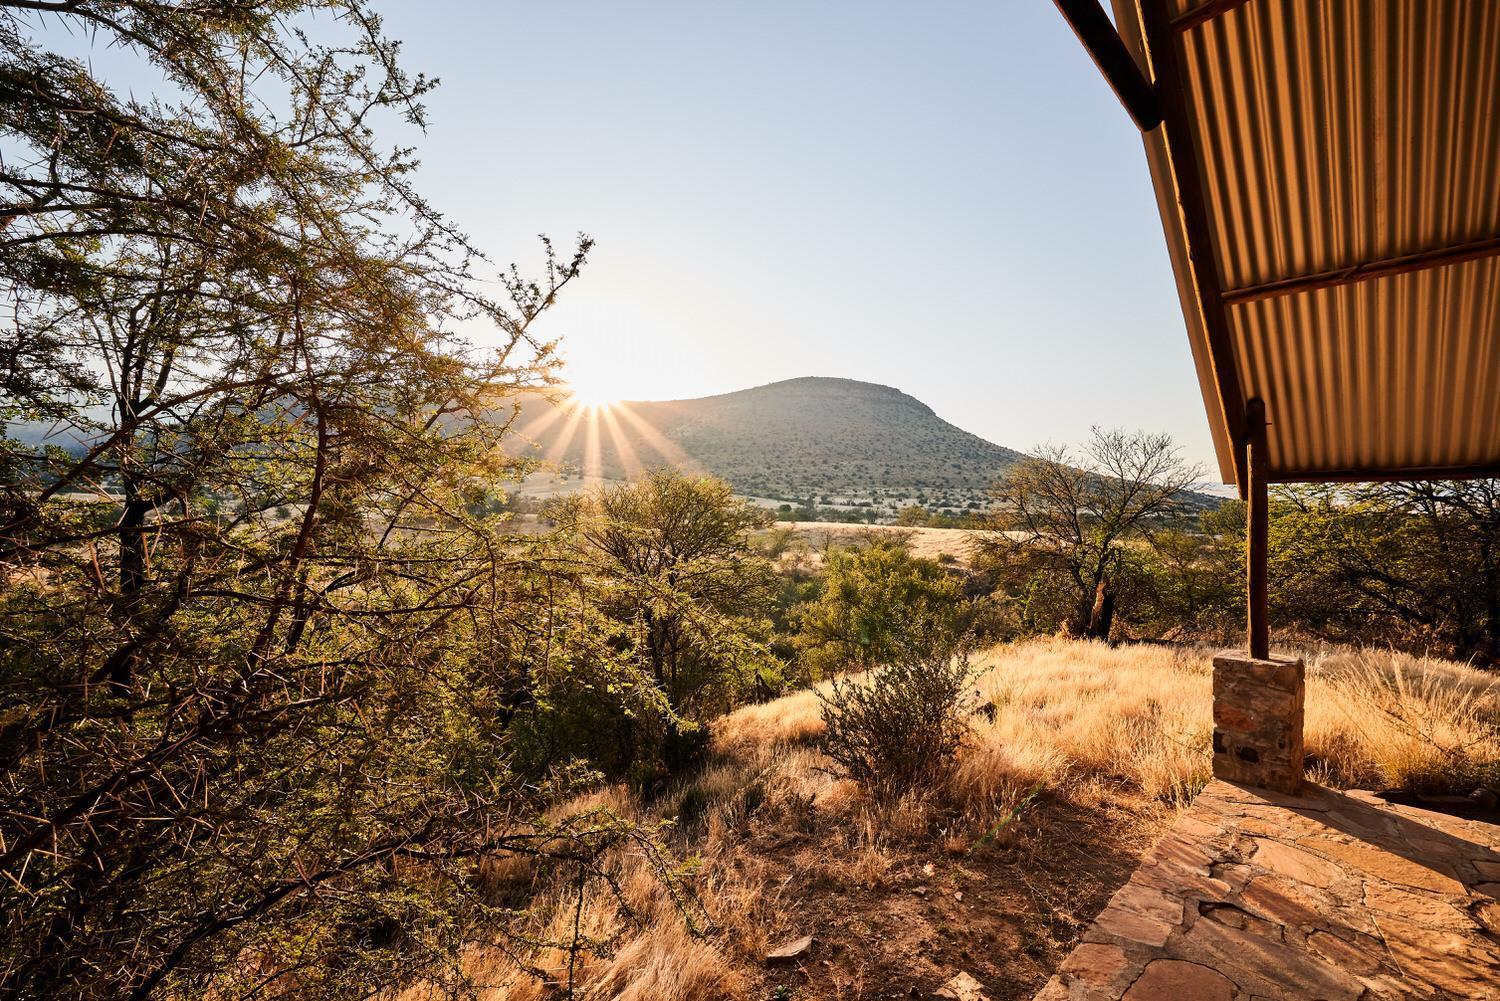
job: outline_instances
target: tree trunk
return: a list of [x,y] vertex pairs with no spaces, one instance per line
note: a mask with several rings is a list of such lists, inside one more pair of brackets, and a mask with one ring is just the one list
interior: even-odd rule
[[1112,625],[1115,601],[1115,595],[1109,587],[1107,578],[1101,578],[1096,587],[1094,599],[1084,634],[1086,638],[1108,640]]
[[[146,578],[146,554],[145,521],[151,505],[139,497],[139,486],[133,477],[126,475],[123,482],[124,497],[123,508],[118,528],[119,561],[120,617],[122,625],[129,635],[134,636],[141,607],[141,594]],[[132,681],[135,656],[133,649],[113,662],[110,669],[109,682],[119,688],[128,688]]]

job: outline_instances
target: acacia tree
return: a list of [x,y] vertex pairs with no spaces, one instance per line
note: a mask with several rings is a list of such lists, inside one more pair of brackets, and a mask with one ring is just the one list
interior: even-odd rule
[[630,731],[635,756],[659,748],[668,769],[681,764],[697,742],[680,738],[698,733],[698,724],[727,709],[766,672],[777,668],[767,640],[779,584],[770,560],[750,544],[750,534],[773,524],[770,514],[734,496],[729,483],[660,469],[627,483],[607,486],[568,499],[554,512],[562,542],[570,549],[577,573],[593,582],[591,605],[615,627],[617,648],[659,694],[660,737],[651,741],[642,719]]
[[1283,488],[1273,496],[1271,539],[1272,599],[1280,618],[1338,636],[1368,639],[1375,634],[1416,647],[1435,646],[1453,654],[1493,662],[1500,660],[1500,481],[1474,480]]
[[[457,988],[452,952],[476,921],[505,923],[472,892],[475,861],[490,851],[552,851],[582,866],[627,830],[607,821],[542,833],[527,824],[535,801],[512,773],[504,709],[515,679],[549,655],[560,618],[543,558],[465,502],[518,468],[501,450],[511,393],[549,380],[550,350],[532,326],[582,267],[589,245],[548,261],[540,282],[504,272],[502,301],[476,291],[481,255],[411,187],[412,152],[383,150],[374,125],[399,118],[419,127],[428,80],[401,71],[395,46],[362,0],[0,1],[0,280],[9,305],[0,351],[0,416],[66,426],[68,447],[0,440],[0,900],[8,929],[0,948],[0,995],[40,997],[359,996],[417,976]],[[45,40],[72,34],[112,46],[161,80],[156,97],[123,97],[87,65],[52,51]],[[485,323],[491,346],[479,350],[457,332]],[[336,44],[311,42],[307,18],[321,18]],[[43,33],[41,17],[61,19],[66,33]]]
[[1246,522],[1244,502],[1234,499],[1180,521],[1152,531],[1149,546],[1126,600],[1130,603],[1133,623],[1159,635],[1179,631],[1231,641],[1243,626],[1245,611],[1244,571],[1246,555]]
[[1201,469],[1184,461],[1169,435],[1095,428],[1080,454],[1063,447],[1046,447],[1008,469],[992,490],[992,507],[984,533],[975,540],[975,557],[1016,590],[1050,589],[1064,602],[1063,624],[1075,635],[1107,639],[1111,629],[1122,569],[1129,564],[1132,544],[1149,543],[1154,530],[1180,514],[1187,489],[1202,475]]

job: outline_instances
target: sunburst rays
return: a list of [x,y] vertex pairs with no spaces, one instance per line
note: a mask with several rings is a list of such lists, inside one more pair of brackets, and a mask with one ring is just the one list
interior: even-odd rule
[[[572,461],[577,461],[585,483],[604,480],[607,472],[632,478],[652,466],[669,465],[697,472],[702,468],[679,446],[624,402],[601,403],[571,394],[534,420],[524,421],[519,429],[520,436],[538,446],[550,438],[543,454],[543,463],[554,470]],[[605,436],[618,468],[605,469]]]
[[603,479],[602,456],[600,442],[600,420],[601,406],[584,406],[579,408],[584,414],[584,452],[582,468],[585,484],[592,480],[596,482]]
[[624,420],[638,436],[668,464],[695,471],[701,471],[699,464],[677,445],[648,422],[631,410],[628,405],[622,403],[615,406],[610,410]]
[[[633,478],[641,472],[643,467],[633,447],[622,432],[616,412],[616,406],[602,408],[601,416],[602,422],[627,477]],[[622,410],[624,405],[619,405]]]
[[543,457],[549,465],[558,465],[566,454],[588,409],[581,405],[565,405],[566,420],[553,443]]

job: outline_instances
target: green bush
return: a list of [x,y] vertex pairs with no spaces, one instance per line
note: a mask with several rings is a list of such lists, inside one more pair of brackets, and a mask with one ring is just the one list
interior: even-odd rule
[[823,587],[817,599],[802,606],[797,613],[798,634],[794,639],[802,664],[812,677],[826,677],[840,671],[888,665],[908,655],[913,635],[931,639],[931,649],[954,649],[967,628],[961,580],[934,561],[911,555],[905,540],[880,538],[861,549],[831,552],[826,559]]
[[558,546],[567,554],[578,585],[574,600],[560,605],[555,615],[578,617],[569,647],[554,653],[539,722],[537,746],[563,754],[579,749],[607,776],[628,778],[640,789],[654,789],[698,759],[707,741],[706,723],[749,698],[779,686],[782,666],[768,644],[780,584],[771,560],[751,545],[751,535],[769,528],[770,516],[736,497],[726,481],[663,470],[632,481],[573,495],[554,507]]

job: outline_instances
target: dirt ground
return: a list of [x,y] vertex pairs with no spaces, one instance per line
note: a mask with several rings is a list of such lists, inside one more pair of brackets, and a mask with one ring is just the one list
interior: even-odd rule
[[892,850],[891,868],[870,884],[830,877],[826,863],[831,852],[846,850],[832,832],[763,833],[748,838],[742,848],[784,873],[779,883],[768,887],[767,911],[774,914],[766,937],[771,947],[811,934],[813,947],[796,961],[785,965],[746,964],[744,972],[755,988],[747,998],[804,1001],[927,998],[961,971],[981,982],[992,1000],[1028,999],[1042,986],[1111,895],[1130,876],[1144,854],[1170,822],[1171,810],[1121,791],[1116,801],[1091,808],[1051,799],[1036,800],[1014,823],[1007,837],[972,851],[943,843],[939,833],[929,845],[917,841]]

